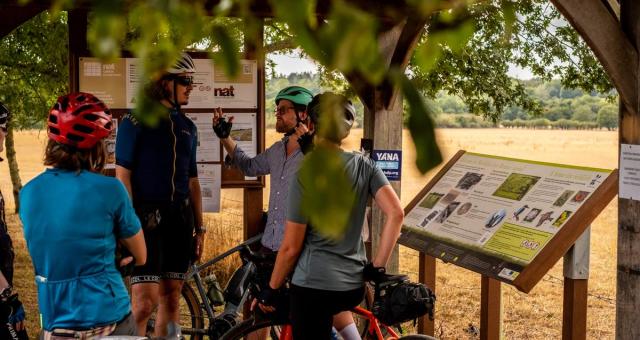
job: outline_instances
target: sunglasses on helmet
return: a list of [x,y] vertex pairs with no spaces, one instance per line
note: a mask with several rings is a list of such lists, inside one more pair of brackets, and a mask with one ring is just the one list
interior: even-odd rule
[[179,76],[174,78],[177,84],[184,86],[190,86],[194,84],[194,78],[191,76]]

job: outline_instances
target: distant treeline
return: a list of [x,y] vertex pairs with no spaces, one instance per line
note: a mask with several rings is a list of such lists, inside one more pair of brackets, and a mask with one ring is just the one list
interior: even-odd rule
[[[441,128],[492,128],[497,127],[516,128],[551,129],[604,129],[613,130],[618,128],[618,110],[616,93],[587,93],[581,90],[567,89],[562,87],[559,80],[554,80],[547,82],[535,79],[523,81],[528,94],[540,103],[544,113],[540,116],[534,116],[519,107],[510,107],[505,110],[500,119],[495,122],[490,119],[468,113],[468,108],[460,97],[444,93],[439,93],[434,100],[436,115],[434,119],[437,126]],[[266,97],[267,126],[273,126],[275,119],[272,114],[274,106],[273,101],[278,91],[285,86],[294,85],[305,86],[315,93],[325,91],[317,73],[293,73],[288,76],[275,76],[267,80]],[[363,112],[361,103],[355,101],[358,111],[357,122],[362,125],[362,116]]]

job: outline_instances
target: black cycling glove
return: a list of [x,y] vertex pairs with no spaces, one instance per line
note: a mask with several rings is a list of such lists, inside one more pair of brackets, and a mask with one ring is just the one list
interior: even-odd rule
[[386,271],[385,267],[375,267],[372,262],[368,262],[365,266],[364,268],[363,275],[365,281],[372,281],[376,282],[384,280],[384,279],[386,275]]
[[313,137],[315,136],[312,134],[306,133],[299,137],[297,141],[303,154],[306,154],[312,151],[314,148]]
[[257,298],[258,301],[261,305],[275,307],[278,300],[280,294],[279,290],[273,289],[267,285],[267,287],[263,289],[262,290]]
[[212,126],[215,133],[218,138],[223,139],[229,137],[231,131],[232,125],[232,123],[225,120],[225,118],[220,118],[217,123]]

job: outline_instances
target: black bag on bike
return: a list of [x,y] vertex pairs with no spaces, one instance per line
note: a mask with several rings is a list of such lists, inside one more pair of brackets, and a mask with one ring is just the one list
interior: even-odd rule
[[426,285],[418,283],[414,283],[406,281],[390,287],[386,288],[384,293],[379,300],[374,302],[373,314],[386,325],[393,325],[416,319],[428,313],[430,318],[433,321],[433,313],[435,305],[435,295]]

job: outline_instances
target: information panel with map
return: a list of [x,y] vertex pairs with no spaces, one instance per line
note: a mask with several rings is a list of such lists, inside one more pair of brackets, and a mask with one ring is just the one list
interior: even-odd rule
[[528,291],[568,249],[597,215],[615,195],[618,171],[539,162],[473,153],[460,152],[413,201],[407,208],[400,243],[440,259],[514,285],[521,290]]

